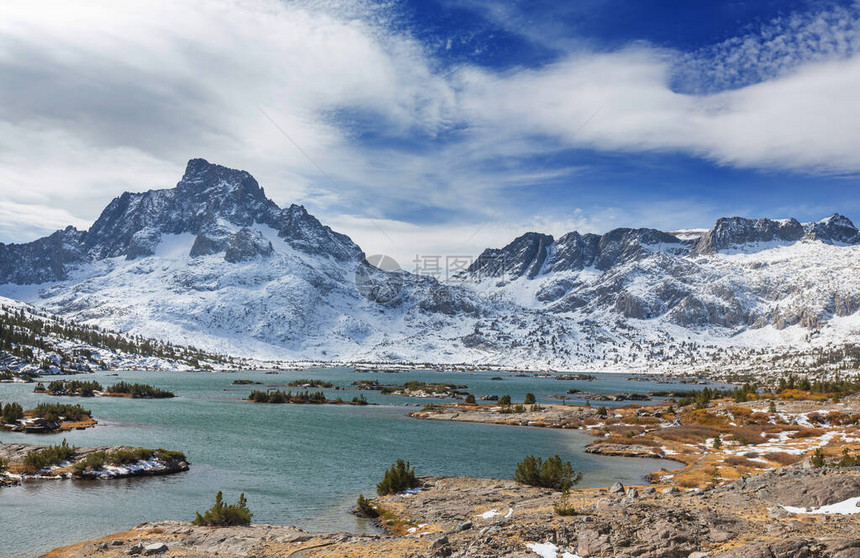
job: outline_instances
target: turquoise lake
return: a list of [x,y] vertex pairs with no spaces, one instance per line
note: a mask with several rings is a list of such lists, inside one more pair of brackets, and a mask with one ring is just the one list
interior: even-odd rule
[[[517,462],[529,454],[544,456],[559,454],[585,474],[580,486],[604,486],[614,482],[639,483],[649,471],[676,465],[669,461],[605,457],[583,453],[591,437],[578,431],[428,421],[409,418],[405,415],[430,401],[349,390],[353,381],[378,379],[381,383],[399,384],[411,380],[465,384],[474,395],[509,394],[516,403],[528,392],[536,394],[539,403],[560,403],[547,397],[574,388],[598,393],[637,392],[703,387],[628,380],[626,374],[599,374],[595,381],[571,381],[484,372],[405,371],[400,373],[359,373],[347,368],[297,371],[217,373],[207,372],[100,372],[79,377],[107,385],[122,380],[149,384],[175,392],[176,398],[164,400],[137,400],[114,398],[57,398],[32,392],[34,384],[0,383],[0,402],[19,401],[26,409],[46,401],[76,402],[92,410],[100,425],[92,429],[61,434],[40,435],[0,432],[0,442],[59,443],[64,438],[76,446],[125,445],[182,450],[192,463],[190,472],[163,477],[106,481],[31,481],[17,487],[0,489],[0,548],[5,556],[34,556],[51,548],[124,530],[143,522],[170,519],[192,520],[196,511],[208,509],[219,489],[231,503],[244,491],[256,523],[290,524],[314,531],[370,531],[374,526],[349,514],[358,494],[373,495],[384,470],[398,458],[409,459],[418,474],[511,478]],[[349,400],[359,392],[380,406],[288,405],[255,404],[243,400],[253,389],[280,387],[297,378],[325,378],[346,390],[325,390],[328,397]],[[237,378],[264,382],[264,386],[232,385]]]

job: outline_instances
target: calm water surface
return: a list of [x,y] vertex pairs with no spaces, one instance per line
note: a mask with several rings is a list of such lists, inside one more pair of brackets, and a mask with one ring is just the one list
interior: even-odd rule
[[[254,388],[280,387],[297,378],[327,379],[346,390],[325,390],[330,398],[350,399],[358,393],[349,389],[353,380],[376,379],[383,383],[401,383],[412,380],[466,384],[476,396],[493,393],[521,401],[527,392],[534,392],[541,403],[559,403],[547,397],[574,388],[600,393],[649,391],[692,386],[626,381],[627,375],[601,374],[596,381],[567,381],[489,373],[414,371],[398,373],[357,373],[349,369],[317,369],[298,372],[187,373],[167,372],[102,372],[82,377],[107,385],[122,380],[152,384],[178,394],[170,400],[135,400],[112,398],[58,398],[32,393],[33,384],[0,384],[0,402],[19,401],[26,409],[45,401],[81,402],[100,422],[94,429],[53,435],[27,435],[0,431],[1,442],[58,443],[64,438],[76,446],[125,445],[183,450],[192,464],[191,471],[173,476],[100,482],[64,480],[26,483],[22,486],[0,489],[0,550],[2,556],[33,556],[55,547],[125,529],[146,521],[194,518],[194,511],[208,509],[218,489],[232,502],[244,491],[257,523],[291,524],[315,531],[365,531],[374,527],[348,513],[359,493],[373,494],[383,471],[398,458],[409,459],[420,474],[511,478],[516,463],[526,455],[560,455],[585,473],[581,486],[642,482],[644,475],[662,466],[672,468],[672,462],[588,455],[582,451],[591,438],[582,432],[415,420],[405,416],[423,401],[363,391],[368,400],[385,405],[364,407],[336,406],[264,405],[242,401]],[[231,381],[241,378],[263,382],[267,386],[234,386]]]

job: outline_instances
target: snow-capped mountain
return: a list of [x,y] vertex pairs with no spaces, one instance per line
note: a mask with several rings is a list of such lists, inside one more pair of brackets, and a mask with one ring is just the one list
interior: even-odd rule
[[529,232],[500,249],[488,249],[464,272],[447,284],[405,272],[384,272],[368,264],[361,249],[347,237],[323,225],[301,206],[277,207],[250,174],[193,159],[176,188],[124,194],[111,202],[87,232],[69,228],[28,244],[0,245],[0,293],[75,320],[222,352],[264,358],[339,361],[395,361],[492,364],[567,369],[635,368],[648,369],[758,369],[778,367],[857,367],[860,338],[860,235],[850,220],[837,214],[812,224],[788,220],[723,218],[709,231],[667,231],[619,228],[602,235],[569,233],[559,237]]

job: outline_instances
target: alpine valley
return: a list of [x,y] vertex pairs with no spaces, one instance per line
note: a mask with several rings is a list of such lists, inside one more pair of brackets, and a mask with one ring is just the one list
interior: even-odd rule
[[66,320],[241,357],[275,361],[456,364],[538,369],[589,370],[638,370],[660,372],[764,372],[774,369],[854,369],[860,365],[860,233],[848,218],[838,214],[808,224],[789,219],[722,218],[709,230],[663,232],[651,229],[616,229],[600,235],[571,232],[558,238],[530,231],[499,249],[488,249],[454,280],[443,283],[405,271],[382,271],[369,264],[363,251],[350,238],[323,225],[301,206],[278,207],[249,173],[193,159],[175,188],[120,195],[110,203],[87,232],[70,227],[28,244],[0,244],[0,294]]

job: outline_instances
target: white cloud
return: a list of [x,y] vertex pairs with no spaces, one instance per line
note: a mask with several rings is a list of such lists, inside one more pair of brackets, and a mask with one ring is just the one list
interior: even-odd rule
[[[807,65],[785,77],[712,95],[690,95],[672,91],[669,81],[672,64],[672,53],[643,47],[604,54],[578,54],[545,68],[497,75],[476,69],[466,69],[460,74],[461,106],[466,118],[483,126],[488,134],[549,134],[572,145],[608,151],[681,151],[704,157],[723,164],[754,168],[771,168],[841,173],[860,171],[860,152],[855,147],[860,141],[860,107],[853,98],[860,87],[860,57]],[[573,138],[569,136],[600,107],[599,115]]]
[[[735,167],[821,173],[860,173],[860,107],[854,98],[860,87],[857,4],[834,15],[780,21],[758,32],[692,55],[640,44],[607,53],[579,49],[542,68],[496,71],[466,66],[444,70],[407,31],[393,24],[390,10],[363,3],[283,3],[273,0],[199,1],[131,0],[124,2],[69,0],[61,2],[7,2],[0,24],[0,78],[11,86],[0,88],[0,191],[7,202],[1,240],[25,240],[62,224],[91,222],[110,198],[124,191],[170,186],[178,180],[186,160],[197,156],[252,172],[278,204],[304,203],[325,221],[356,237],[368,252],[387,243],[362,215],[370,215],[403,240],[400,257],[416,249],[443,252],[505,244],[518,231],[543,228],[557,234],[576,228],[600,232],[617,225],[706,226],[711,222],[659,222],[660,206],[587,207],[591,218],[570,217],[572,209],[548,208],[544,223],[510,203],[512,190],[576,174],[581,168],[535,168],[562,147],[584,147],[606,152],[681,152]],[[675,87],[682,66],[723,84],[755,74],[766,81],[716,93],[697,94]],[[390,218],[407,205],[450,213],[441,226],[421,227]],[[366,145],[347,120],[356,112],[388,136],[385,147]],[[334,187],[257,108],[260,107],[339,184]],[[501,208],[499,221],[473,237],[473,229]],[[600,107],[599,115],[575,136],[570,135]],[[54,211],[45,219],[33,207]]]

